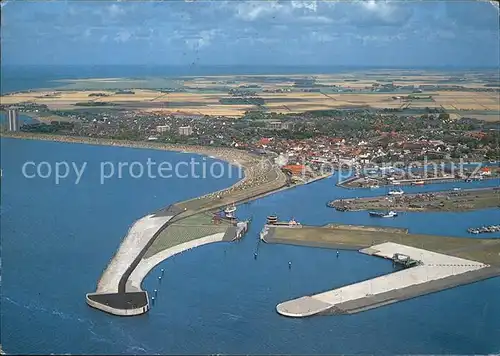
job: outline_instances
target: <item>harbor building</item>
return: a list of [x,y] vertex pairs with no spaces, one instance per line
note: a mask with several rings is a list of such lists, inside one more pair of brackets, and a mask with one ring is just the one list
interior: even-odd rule
[[18,115],[17,110],[13,109],[9,109],[8,112],[8,123],[9,131],[17,131],[19,130],[19,126]]
[[179,128],[179,135],[184,136],[188,136],[192,135],[193,131],[193,130],[191,126],[182,126],[180,127]]

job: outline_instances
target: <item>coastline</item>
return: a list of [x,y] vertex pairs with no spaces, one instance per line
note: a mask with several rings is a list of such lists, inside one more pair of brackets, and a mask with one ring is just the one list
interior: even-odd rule
[[[196,154],[218,159],[243,170],[243,178],[226,188],[175,204],[143,217],[134,222],[98,280],[95,292],[86,294],[86,301],[89,306],[114,315],[125,316],[141,315],[150,309],[148,293],[140,289],[142,280],[153,267],[170,256],[171,251],[179,251],[183,249],[221,240],[224,235],[217,235],[201,237],[187,244],[163,251],[143,261],[144,254],[161,232],[174,222],[178,222],[197,213],[215,210],[227,205],[243,203],[297,185],[290,185],[289,177],[269,161],[269,156],[260,156],[246,151],[229,148],[160,144],[156,143],[80,137],[44,134],[20,133],[1,133],[0,137],[69,143],[151,149]],[[140,265],[139,271],[134,270]]]

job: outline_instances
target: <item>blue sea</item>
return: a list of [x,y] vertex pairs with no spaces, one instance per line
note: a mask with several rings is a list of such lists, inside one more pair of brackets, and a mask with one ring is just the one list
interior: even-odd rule
[[[85,302],[85,293],[95,290],[97,280],[134,220],[166,205],[231,185],[237,180],[237,171],[232,178],[182,179],[136,179],[127,175],[100,183],[99,174],[101,161],[126,162],[167,161],[173,164],[191,157],[187,154],[149,150],[1,138],[1,223],[2,257],[1,340],[5,352],[13,354],[273,354],[494,354],[500,352],[500,278],[491,279],[354,315],[289,319],[276,314],[275,306],[283,301],[391,272],[393,268],[388,261],[342,250],[338,259],[333,250],[292,246],[259,244],[258,235],[267,215],[273,213],[284,219],[294,218],[304,224],[319,225],[333,222],[349,224],[373,224],[409,228],[411,232],[468,237],[466,227],[497,223],[500,217],[498,208],[462,213],[404,213],[396,219],[370,219],[364,212],[342,213],[326,207],[326,201],[339,197],[375,195],[381,192],[366,190],[348,190],[336,187],[336,176],[269,196],[238,207],[238,217],[253,217],[252,228],[241,242],[206,245],[163,262],[145,278],[144,289],[159,289],[157,302],[147,315],[128,318],[112,316],[88,307]],[[79,167],[87,161],[87,167],[78,185],[72,175],[58,184],[49,178],[26,179],[21,172],[23,164],[29,161],[37,163],[45,161],[54,167],[56,162],[75,162]],[[406,191],[430,191],[458,186],[442,184],[422,187],[406,187]],[[470,183],[476,187],[498,185],[498,180]],[[160,268],[166,269],[161,285],[157,278]],[[292,261],[293,267],[289,270],[287,261]]]

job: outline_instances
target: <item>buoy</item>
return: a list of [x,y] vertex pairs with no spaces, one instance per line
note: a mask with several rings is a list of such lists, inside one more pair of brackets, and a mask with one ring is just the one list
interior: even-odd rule
[[161,269],[162,276],[164,273],[164,269]]
[[155,302],[155,297],[152,297],[151,299],[152,301],[153,306]]
[[337,259],[339,256],[339,251],[337,249],[336,253]]
[[254,253],[254,259],[257,259],[257,253]]
[[289,269],[291,269],[292,263],[290,260],[288,263]]
[[156,297],[158,291],[155,289],[154,292]]
[[162,277],[160,276],[159,275],[158,280],[161,282]]

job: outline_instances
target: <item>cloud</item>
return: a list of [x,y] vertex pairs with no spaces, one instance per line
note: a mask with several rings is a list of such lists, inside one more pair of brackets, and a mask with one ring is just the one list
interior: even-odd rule
[[[160,61],[176,60],[181,62],[198,51],[203,51],[202,61],[218,63],[229,58],[236,62],[309,63],[333,60],[351,62],[370,62],[372,58],[399,59],[403,50],[413,55],[404,55],[411,59],[421,53],[444,51],[443,44],[456,55],[445,58],[460,61],[460,53],[479,48],[481,55],[494,56],[499,44],[493,40],[498,36],[498,11],[487,2],[476,2],[369,0],[337,1],[258,0],[247,1],[233,0],[199,1],[192,3],[181,1],[97,1],[93,2],[69,0],[45,2],[37,1],[9,1],[7,8],[2,1],[2,41],[9,44],[3,48],[4,58],[24,58],[23,53],[35,50],[40,54],[35,60],[57,57],[62,60],[72,53],[94,53],[92,57],[77,60],[100,61],[114,51],[121,54],[119,60],[133,60],[139,62],[149,59],[139,54],[147,51]],[[62,53],[52,51],[54,42]],[[484,61],[493,61],[493,57],[486,57]],[[425,55],[420,55],[421,60],[427,60]],[[388,54],[375,54],[378,50]],[[102,58],[97,58],[101,50]]]
[[210,30],[206,31],[201,31],[196,37],[192,38],[187,38],[185,41],[186,46],[190,49],[193,50],[198,50],[204,47],[211,46],[209,45],[213,42],[212,41],[216,36],[218,32],[217,30]]
[[120,43],[124,43],[129,41],[132,37],[132,33],[130,31],[126,30],[120,30],[116,35],[114,38],[115,41]]
[[248,1],[240,3],[236,6],[236,16],[241,19],[247,21],[253,21],[263,17],[268,16],[275,15],[281,12],[286,10],[287,7],[281,4],[277,1],[271,0],[273,1]]
[[124,8],[116,4],[113,4],[107,7],[107,9],[108,14],[111,18],[115,18],[120,16],[122,15],[126,12]]
[[315,12],[317,11],[317,1],[302,1],[292,0],[291,3],[292,8],[305,9]]
[[355,23],[373,25],[394,25],[392,26],[402,25],[408,22],[413,13],[413,9],[405,1],[394,2],[386,0],[384,1],[367,0],[365,1],[355,2],[362,10],[355,18],[353,15],[352,22]]

